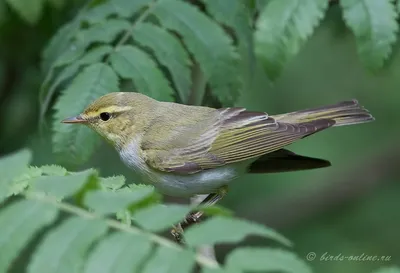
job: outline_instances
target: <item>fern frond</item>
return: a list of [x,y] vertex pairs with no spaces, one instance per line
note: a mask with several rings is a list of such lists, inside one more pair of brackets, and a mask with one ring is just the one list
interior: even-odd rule
[[143,93],[156,99],[166,101],[172,101],[173,90],[172,89],[169,82],[158,68],[156,63],[151,58],[148,54],[132,46],[120,46],[110,57],[110,62],[116,72],[123,78],[128,79],[132,79],[137,89]]
[[152,250],[153,244],[147,237],[140,235],[134,235],[120,232],[116,232],[103,240],[97,244],[89,256],[83,272],[86,273],[100,273],[98,272],[107,273],[123,273],[140,272],[140,268],[142,264],[146,259]]
[[85,48],[90,45],[94,43],[106,43],[104,44],[112,43],[120,33],[129,29],[131,24],[128,21],[120,19],[109,19],[109,20],[98,23],[92,26],[87,29],[81,30],[76,33],[75,38],[77,42],[81,47],[81,48]]
[[315,28],[323,17],[328,6],[328,1],[324,0],[271,0],[265,6],[257,22],[257,29],[255,33],[255,50],[268,75],[272,79],[277,78],[286,63],[297,54],[307,39],[313,32]]
[[188,54],[181,43],[174,35],[160,27],[149,23],[140,23],[132,32],[132,38],[141,45],[150,49],[155,56],[159,63],[166,67],[171,75],[173,81],[179,94],[181,101],[186,102],[188,101],[189,92],[191,85],[190,67],[192,64]]
[[92,153],[98,141],[97,135],[91,130],[83,126],[64,126],[59,122],[69,116],[75,116],[83,111],[85,107],[97,98],[110,92],[115,92],[119,90],[118,85],[119,79],[111,67],[101,63],[97,63],[89,66],[79,75],[63,93],[60,97],[55,107],[56,112],[53,127],[54,131],[53,146],[56,153],[64,155],[68,154],[69,158],[80,162],[86,161]]
[[2,231],[0,234],[0,244],[1,248],[0,263],[0,272],[7,272],[7,269],[22,250],[28,243],[32,237],[44,227],[52,223],[58,215],[58,210],[53,206],[49,206],[46,204],[40,203],[30,200],[23,200],[7,206],[0,211],[0,223],[2,223]]
[[238,96],[242,85],[242,81],[238,69],[239,57],[237,52],[233,46],[232,41],[223,29],[193,6],[181,1],[173,0],[162,1],[154,8],[152,12],[158,19],[162,25],[171,30],[179,33],[188,49],[195,57],[200,66],[202,71],[210,85],[214,95],[218,97],[223,104],[228,105],[233,103]]
[[33,255],[32,259],[28,267],[28,272],[31,273],[55,273],[53,272],[76,273],[81,272],[84,266],[86,254],[91,245],[106,233],[108,227],[102,220],[85,219],[78,217],[71,217],[52,230],[48,234],[38,247],[37,251]]
[[392,47],[397,38],[398,25],[397,20],[398,15],[392,0],[382,0],[378,1],[370,0],[345,0],[340,1],[343,11],[343,16],[346,23],[353,32],[355,36],[357,44],[357,48],[359,56],[364,65],[371,69],[376,69],[380,68],[384,65],[384,61],[387,60],[392,52]]

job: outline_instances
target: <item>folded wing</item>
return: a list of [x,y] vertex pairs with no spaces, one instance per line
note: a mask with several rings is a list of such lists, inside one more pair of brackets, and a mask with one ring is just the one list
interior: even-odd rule
[[[166,150],[153,150],[149,149],[145,150],[148,165],[157,170],[182,174],[189,174],[198,172],[203,170],[210,169],[256,157],[279,150],[283,147],[292,143],[297,140],[334,125],[336,121],[329,119],[321,119],[299,123],[293,123],[279,122],[265,113],[261,112],[252,112],[242,108],[226,108],[218,110],[219,122],[213,122],[208,129],[210,133],[203,132],[204,141],[197,137],[194,141],[195,145],[189,145]],[[184,138],[186,136],[175,136]]]

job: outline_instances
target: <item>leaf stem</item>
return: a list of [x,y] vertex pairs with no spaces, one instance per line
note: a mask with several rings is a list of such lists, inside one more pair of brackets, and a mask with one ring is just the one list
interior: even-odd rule
[[[147,10],[146,10],[139,16],[135,22],[133,22],[131,26],[125,33],[117,43],[114,48],[113,52],[115,52],[117,48],[127,42],[136,26],[145,20],[152,10],[158,5],[155,5],[159,3],[163,0],[158,0],[160,1],[155,1],[149,4]],[[105,61],[107,64],[112,53],[109,53]]]
[[186,103],[190,105],[201,105],[204,97],[206,88],[206,84],[207,82],[204,74],[201,69],[199,64],[196,62],[194,62],[192,73],[192,81],[193,79],[192,89],[190,94]]

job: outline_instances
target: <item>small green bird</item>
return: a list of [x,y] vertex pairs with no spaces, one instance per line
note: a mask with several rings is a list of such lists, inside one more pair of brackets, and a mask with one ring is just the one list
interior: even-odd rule
[[144,181],[150,182],[164,194],[175,196],[189,196],[197,194],[210,194],[205,202],[214,203],[222,197],[230,180],[243,173],[267,173],[311,169],[329,166],[329,161],[298,155],[282,148],[300,139],[330,127],[362,123],[374,120],[373,116],[355,100],[345,101],[334,105],[304,110],[285,114],[270,116],[263,112],[255,112],[237,107],[217,109],[166,102],[160,102],[139,93],[128,92],[108,93],[96,100],[77,116],[63,120],[64,123],[79,123],[87,125],[106,139],[115,147],[124,163],[140,174]]

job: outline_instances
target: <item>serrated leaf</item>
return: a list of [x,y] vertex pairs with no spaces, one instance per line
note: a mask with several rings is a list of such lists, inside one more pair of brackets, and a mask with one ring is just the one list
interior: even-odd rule
[[40,167],[40,169],[44,175],[60,176],[64,176],[68,173],[66,169],[58,165],[44,165]]
[[171,0],[169,1],[160,1],[152,12],[159,20],[163,26],[179,33],[182,37],[188,49],[195,57],[200,67],[211,87],[214,95],[218,97],[223,104],[232,104],[237,98],[242,85],[242,79],[238,68],[239,56],[233,47],[231,38],[226,34],[220,26],[198,10],[197,8],[182,1]]
[[58,57],[70,47],[71,43],[71,39],[78,29],[79,29],[80,23],[77,17],[70,22],[61,27],[57,32],[51,39],[47,46],[45,48],[42,55],[43,62],[42,63],[42,69],[46,75],[48,74],[53,64]]
[[208,12],[218,21],[223,24],[227,25],[235,30],[240,42],[248,45],[251,43],[252,35],[251,23],[249,10],[247,9],[244,1],[222,1],[206,0],[202,0],[205,4]]
[[197,225],[189,227],[187,231],[185,231],[185,239],[190,246],[212,245],[216,243],[233,243],[241,241],[247,236],[252,235],[256,235],[277,241],[285,245],[290,246],[291,242],[287,239],[275,231],[259,224],[239,219],[227,218],[228,217],[216,216]]
[[117,232],[111,235],[101,241],[93,250],[88,259],[84,272],[87,273],[125,273],[138,272],[141,264],[151,251],[152,244],[147,237]]
[[90,169],[85,171],[65,176],[43,176],[38,178],[31,183],[31,187],[32,191],[37,192],[43,192],[57,198],[63,198],[71,196],[77,193],[87,185],[92,179],[96,179],[97,173],[93,170]]
[[41,243],[34,253],[28,268],[28,273],[52,273],[56,272],[61,273],[68,273],[81,272],[84,264],[86,253],[90,246],[98,239],[106,233],[107,229],[105,222],[98,220],[89,220],[76,217],[73,217],[63,222],[59,227],[52,230]]
[[0,158],[0,172],[1,174],[0,179],[0,183],[6,182],[16,177],[28,169],[28,165],[32,157],[31,150],[23,149],[5,156]]
[[167,101],[172,101],[173,90],[171,88],[168,81],[157,66],[157,64],[152,60],[148,54],[139,49],[132,46],[121,46],[110,56],[111,64],[117,73],[122,77],[126,79],[132,79],[138,91],[158,100]]
[[128,18],[141,9],[145,7],[153,1],[151,0],[134,0],[136,1],[128,0],[110,0],[112,1],[105,2],[89,10],[85,15],[84,19],[90,23],[96,23],[101,22],[112,15],[116,14],[124,18]]
[[42,228],[48,225],[54,221],[58,212],[56,208],[48,205],[28,200],[23,200],[7,206],[0,211],[0,223],[3,223],[1,228],[0,237],[0,247],[1,251],[0,260],[0,272],[7,272],[7,269],[18,254],[26,245],[33,236]]
[[100,62],[104,56],[112,51],[112,47],[105,45],[101,45],[90,50],[85,54],[81,58],[75,62],[65,67],[57,76],[49,88],[47,83],[42,84],[41,96],[43,99],[41,106],[41,115],[44,115],[48,108],[52,98],[55,92],[60,85],[72,77],[76,75],[82,66]]
[[188,250],[184,250],[168,248],[164,246],[160,246],[156,249],[155,253],[144,266],[142,273],[155,273],[153,272],[162,273],[186,273],[191,271],[195,263],[194,254]]
[[71,116],[75,116],[83,111],[85,107],[99,97],[108,93],[118,91],[118,78],[114,71],[107,65],[100,63],[96,63],[85,68],[82,73],[78,75],[60,97],[55,107],[56,111],[54,123],[53,147],[55,152],[62,156],[64,161],[68,161],[75,164],[81,163],[87,160],[92,153],[99,140],[98,136],[91,130],[85,126],[75,125],[61,124],[60,121]]
[[363,63],[370,69],[377,69],[383,67],[384,61],[388,58],[392,51],[392,47],[397,38],[396,34],[398,30],[397,15],[394,5],[391,0],[382,0],[378,1],[372,0],[346,0],[340,1],[343,11],[343,16],[346,23],[353,32],[356,38],[358,53]]
[[162,231],[183,220],[186,215],[190,212],[191,208],[186,205],[170,204],[166,205],[162,204],[158,204],[139,210],[133,214],[132,220],[140,226],[145,229],[153,232],[157,232]]
[[115,176],[103,178],[100,178],[100,186],[105,189],[112,190],[116,190],[122,187],[125,183],[125,177],[121,175],[119,176]]
[[0,203],[6,198],[10,190],[12,180],[20,175],[28,169],[28,165],[31,159],[32,155],[30,151],[25,149],[19,151],[0,158],[0,174],[1,172],[0,181]]
[[271,0],[264,8],[257,22],[257,29],[255,33],[255,47],[256,53],[268,74],[271,79],[277,78],[281,72],[285,64],[297,54],[305,42],[312,34],[315,28],[319,23],[323,17],[328,6],[329,1],[323,0]]
[[9,191],[8,196],[18,194],[24,191],[27,186],[28,188],[29,183],[31,180],[41,176],[43,172],[40,168],[34,167],[29,167],[29,169],[25,172],[19,176],[14,179],[13,180],[9,188]]
[[111,53],[113,49],[111,46],[107,45],[100,45],[89,50],[78,62],[79,65],[86,65],[96,63],[96,62],[100,62],[105,55]]
[[79,60],[83,55],[85,53],[85,49],[83,44],[73,43],[68,48],[64,50],[62,54],[56,59],[52,65],[53,68],[59,67],[65,65],[67,65]]
[[94,25],[87,29],[81,30],[77,33],[75,37],[78,42],[85,48],[91,44],[97,42],[108,44],[113,42],[120,33],[130,28],[130,24],[128,21],[119,19],[109,19],[111,20],[104,21]]
[[400,267],[392,266],[390,267],[384,267],[377,270],[373,271],[373,273],[400,273]]
[[115,192],[111,191],[93,191],[86,194],[84,201],[85,205],[94,210],[98,213],[105,214],[115,213],[136,204],[141,202],[149,197],[154,194],[154,190],[151,187],[147,187],[133,191],[119,191]]
[[227,269],[239,270],[243,271],[272,272],[303,273],[311,273],[312,271],[310,267],[306,263],[291,252],[279,249],[250,247],[243,247],[234,250],[228,255],[226,263]]
[[28,0],[30,1],[22,0],[6,0],[6,1],[15,11],[19,16],[27,22],[33,25],[37,23],[41,16],[43,9],[43,0]]
[[188,54],[178,39],[173,35],[167,31],[155,25],[147,23],[141,23],[135,27],[132,33],[132,38],[142,45],[151,49],[158,61],[169,70],[170,74],[179,93],[182,102],[187,102],[188,100],[189,93],[191,86],[191,73],[190,68],[191,62]]

